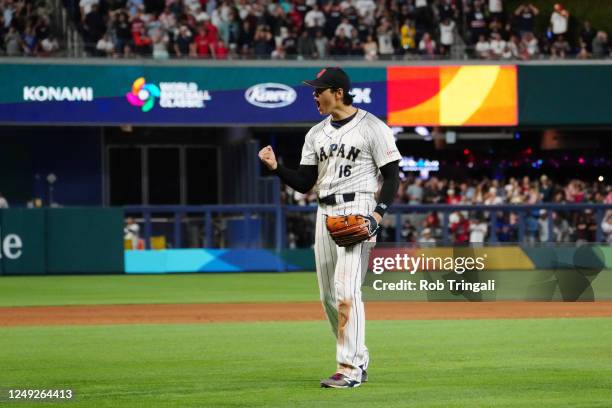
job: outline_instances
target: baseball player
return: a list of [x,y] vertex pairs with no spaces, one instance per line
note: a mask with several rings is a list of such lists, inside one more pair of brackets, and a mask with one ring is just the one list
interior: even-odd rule
[[[326,220],[329,216],[359,214],[364,216],[371,232],[369,240],[374,242],[379,225],[399,186],[399,162],[401,158],[391,130],[388,126],[370,113],[352,106],[349,77],[342,69],[335,67],[321,70],[316,79],[303,82],[314,88],[314,101],[319,112],[325,119],[310,129],[305,138],[299,169],[293,170],[279,164],[270,145],[265,147],[258,153],[262,162],[288,185],[302,193],[306,193],[314,187],[319,203],[316,219],[315,258],[321,300],[336,339],[336,352],[337,366],[335,374],[321,381],[321,386],[331,388],[349,388],[359,386],[366,381],[369,355],[365,342],[365,316],[361,293],[362,275],[361,258],[364,241],[348,246],[337,245],[326,228]],[[376,195],[378,187],[377,178],[380,171],[384,179],[378,199]]]

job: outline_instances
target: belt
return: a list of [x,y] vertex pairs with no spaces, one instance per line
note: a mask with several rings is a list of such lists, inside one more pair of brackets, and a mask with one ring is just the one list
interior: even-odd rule
[[[335,195],[335,194],[324,197],[318,199],[319,204],[333,205],[338,204],[344,202],[350,202],[355,200],[355,193],[344,193],[346,194],[341,194]],[[342,202],[338,202],[336,198],[336,196],[342,196],[343,201]]]

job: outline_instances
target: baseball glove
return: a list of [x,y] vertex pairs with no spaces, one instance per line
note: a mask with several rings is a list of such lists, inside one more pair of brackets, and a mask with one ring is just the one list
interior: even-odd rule
[[332,238],[338,246],[345,247],[351,246],[368,239],[376,234],[379,230],[379,226],[374,217],[370,215],[367,216],[351,214],[349,215],[326,216],[326,226]]

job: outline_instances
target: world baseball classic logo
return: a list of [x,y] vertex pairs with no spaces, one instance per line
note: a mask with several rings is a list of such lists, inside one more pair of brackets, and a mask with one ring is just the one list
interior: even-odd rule
[[142,112],[148,112],[153,108],[156,97],[160,97],[160,90],[158,86],[153,84],[147,84],[144,77],[140,77],[133,82],[132,91],[126,94],[126,98],[131,105],[134,106],[141,107]]

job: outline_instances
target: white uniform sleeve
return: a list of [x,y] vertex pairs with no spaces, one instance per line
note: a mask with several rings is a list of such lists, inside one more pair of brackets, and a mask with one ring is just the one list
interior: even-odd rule
[[314,146],[313,141],[313,136],[311,130],[306,135],[304,144],[302,148],[302,153],[301,158],[300,165],[317,165],[318,163]]
[[377,119],[370,127],[370,134],[368,135],[371,147],[371,153],[377,167],[379,168],[391,162],[401,160],[401,155],[396,145],[394,136],[392,130],[387,125]]

